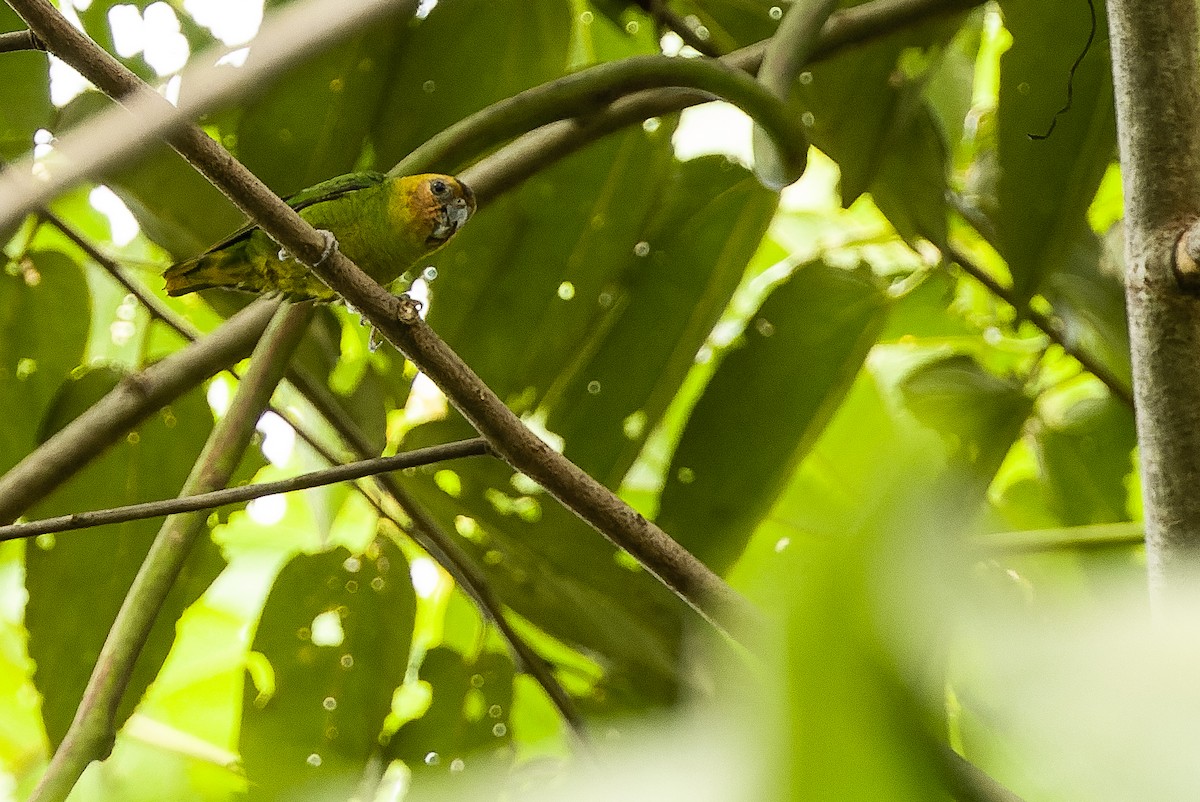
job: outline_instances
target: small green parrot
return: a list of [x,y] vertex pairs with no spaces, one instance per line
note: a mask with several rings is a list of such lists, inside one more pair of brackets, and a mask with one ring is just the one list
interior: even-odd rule
[[[340,250],[382,286],[390,284],[415,262],[445,244],[474,213],[476,206],[473,192],[456,178],[435,173],[393,178],[372,171],[342,175],[301,191],[285,200],[310,224],[333,235]],[[292,300],[314,299],[328,303],[340,297],[316,277],[308,267],[287,255],[263,230],[249,225],[201,255],[169,267],[164,275],[168,295],[176,296],[217,286],[258,293],[277,291]]]

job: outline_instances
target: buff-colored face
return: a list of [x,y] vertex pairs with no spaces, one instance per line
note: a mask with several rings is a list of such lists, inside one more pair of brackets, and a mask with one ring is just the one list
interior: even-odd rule
[[464,184],[452,176],[433,174],[412,177],[416,180],[412,197],[421,217],[428,221],[430,227],[426,242],[428,247],[436,247],[447,241],[472,215],[476,208],[474,193]]

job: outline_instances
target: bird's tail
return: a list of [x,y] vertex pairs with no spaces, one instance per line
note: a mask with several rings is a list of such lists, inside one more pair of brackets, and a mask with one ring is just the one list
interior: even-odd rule
[[253,281],[253,271],[241,253],[232,253],[228,250],[218,250],[209,252],[171,266],[164,274],[167,295],[177,296],[200,290],[216,287],[244,288]]

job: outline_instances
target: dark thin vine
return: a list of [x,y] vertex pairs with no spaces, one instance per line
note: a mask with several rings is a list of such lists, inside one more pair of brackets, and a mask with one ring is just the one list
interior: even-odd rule
[[1084,46],[1072,65],[1068,74],[1066,102],[1064,106],[1056,112],[1048,128],[1044,134],[1026,134],[1030,139],[1038,141],[1048,139],[1055,130],[1059,117],[1070,110],[1073,102],[1073,85],[1076,72],[1091,48],[1097,31],[1097,18],[1094,0],[1087,0],[1090,16],[1090,30]]

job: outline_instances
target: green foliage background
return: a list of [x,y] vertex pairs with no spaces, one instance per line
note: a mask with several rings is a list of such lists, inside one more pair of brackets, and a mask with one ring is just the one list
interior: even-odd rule
[[[1028,307],[1057,319],[1072,350],[1091,354],[1126,388],[1130,372],[1119,271],[1120,206],[1108,51],[1104,26],[1074,77],[1074,104],[1048,140],[1034,141],[1063,102],[1070,65],[1088,34],[1084,6],[1007,0],[906,28],[840,52],[802,75],[791,100],[818,148],[806,177],[780,200],[732,157],[676,157],[677,114],[608,137],[556,163],[490,204],[435,258],[428,321],[515,411],[560,439],[566,455],[658,523],[782,624],[779,650],[760,660],[731,649],[646,573],[501,461],[475,460],[402,475],[404,485],[464,547],[582,710],[604,760],[606,799],[950,799],[936,743],[945,742],[1030,800],[1169,798],[1184,776],[1166,756],[1131,772],[1128,752],[1110,766],[1102,726],[1163,708],[1194,710],[1194,691],[1169,705],[1153,694],[1132,714],[1109,695],[1131,653],[1166,671],[1170,659],[1136,636],[1142,573],[1132,410],[1026,317],[939,255],[952,245]],[[418,595],[407,576],[428,576],[429,559],[348,487],[291,495],[274,524],[235,509],[212,517],[212,539],[194,554],[137,668],[113,756],[87,772],[71,799],[394,799],[407,784],[409,799],[567,799],[597,786],[569,755],[575,744],[541,689],[514,666],[498,637],[445,575]],[[423,20],[377,25],[201,122],[280,195],[357,168],[387,169],[434,133],[484,106],[588,64],[660,50],[655,24],[636,4],[605,0],[441,0]],[[34,217],[6,237],[0,301],[0,470],[7,470],[128,372],[183,345],[52,226]],[[28,792],[71,721],[87,676],[157,524],[145,522],[0,546],[0,767],[15,799]],[[119,246],[82,187],[50,207],[161,294],[159,269],[216,241],[242,221],[235,208],[175,154],[163,148],[105,180],[136,216],[141,234]],[[415,419],[413,371],[390,350],[371,351],[355,314],[323,309],[298,358],[380,450],[433,444],[472,434],[455,412]],[[27,513],[31,518],[173,496],[196,458],[214,419],[199,387],[148,422]],[[28,154],[39,128],[59,135],[109,102],[90,90],[59,109],[50,103],[44,54],[0,55],[0,156]],[[679,0],[670,4],[726,51],[771,36],[779,16],[767,0]],[[282,465],[248,457],[240,476],[268,479],[322,465],[302,443]],[[238,298],[164,299],[207,332]],[[85,31],[110,47],[109,0],[95,0],[79,16]],[[194,53],[216,43],[179,2],[170,2]],[[328,438],[333,432],[293,390],[276,397]],[[1091,617],[1101,600],[1122,610],[1098,631]],[[124,61],[147,80],[165,82],[139,55]],[[23,26],[0,7],[0,30]]]

